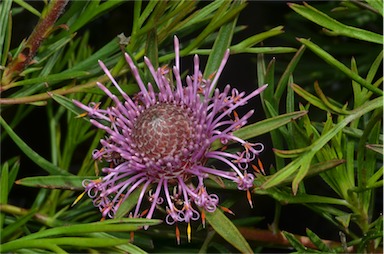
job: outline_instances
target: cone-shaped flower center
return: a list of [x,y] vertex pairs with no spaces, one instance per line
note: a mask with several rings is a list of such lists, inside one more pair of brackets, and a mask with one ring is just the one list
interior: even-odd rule
[[193,132],[191,127],[192,123],[191,118],[188,114],[186,109],[174,104],[159,103],[144,110],[136,120],[132,133],[133,142],[135,142],[137,151],[149,159],[158,159],[165,158],[170,156],[174,157],[182,154],[189,145],[191,141]]

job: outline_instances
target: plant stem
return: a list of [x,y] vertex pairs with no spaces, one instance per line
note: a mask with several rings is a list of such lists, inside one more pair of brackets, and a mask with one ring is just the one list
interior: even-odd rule
[[1,86],[7,85],[13,81],[31,62],[42,42],[52,31],[54,27],[54,24],[63,11],[69,0],[53,0],[49,3],[46,14],[41,18],[33,31],[27,40],[22,47],[20,52],[4,70],[4,74],[1,81]]
[[[290,243],[285,237],[282,231],[279,231],[275,233],[269,230],[256,229],[252,229],[243,227],[238,228],[241,233],[247,240],[256,241],[262,243],[269,244],[267,245],[286,247],[291,247]],[[313,244],[309,238],[305,236],[295,235],[296,238],[306,247],[313,249],[317,249],[317,247]],[[321,240],[330,247],[333,248],[341,247],[341,243],[329,240]],[[348,252],[352,251],[354,247],[348,247]]]
[[0,105],[24,104],[47,100],[51,98],[51,94],[56,94],[63,95],[70,94],[78,92],[82,92],[88,89],[96,86],[96,82],[103,82],[108,80],[108,77],[105,75],[95,80],[92,80],[84,84],[73,86],[66,86],[53,90],[48,93],[47,92],[23,97],[9,98],[0,98]]
[[[14,215],[21,216],[27,215],[30,211],[30,210],[23,208],[7,204],[0,204],[0,212],[2,212]],[[33,217],[37,221],[44,225],[51,227],[57,226],[61,226],[65,224],[64,222],[56,220],[56,219],[45,215],[40,213],[35,213]]]

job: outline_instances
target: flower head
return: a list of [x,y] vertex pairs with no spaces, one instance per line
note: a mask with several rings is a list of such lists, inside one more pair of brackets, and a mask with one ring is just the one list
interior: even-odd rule
[[[192,76],[187,76],[184,85],[180,77],[179,42],[175,36],[175,65],[171,70],[166,67],[155,69],[147,57],[143,58],[156,84],[145,85],[140,76],[137,68],[127,53],[125,57],[141,91],[132,98],[123,91],[104,64],[99,61],[101,67],[122,96],[122,101],[101,83],[97,83],[98,87],[112,99],[114,105],[105,109],[93,102],[87,106],[75,100],[76,105],[86,111],[92,124],[106,132],[106,137],[100,141],[102,148],[93,152],[93,159],[109,162],[109,166],[102,169],[105,176],[97,180],[85,180],[83,184],[89,197],[93,199],[93,204],[101,210],[103,217],[113,217],[119,207],[135,189],[142,188],[132,217],[143,217],[143,204],[146,199],[150,204],[145,218],[152,218],[156,206],[163,205],[167,211],[166,222],[172,224],[179,222],[188,222],[200,219],[199,207],[209,212],[215,211],[219,202],[218,196],[207,192],[204,181],[210,174],[236,182],[239,190],[248,190],[253,187],[254,174],[247,171],[249,165],[265,147],[260,143],[252,144],[233,135],[234,131],[245,125],[253,112],[252,110],[240,118],[234,110],[243,105],[266,88],[266,85],[247,95],[227,85],[222,92],[214,88],[229,56],[229,50],[226,51],[220,66],[212,79],[204,79],[200,70],[198,56],[194,55],[194,68]],[[210,150],[212,143],[218,140],[224,144],[231,142],[242,144],[242,151],[235,153]],[[211,159],[221,161],[226,167],[219,169],[209,167],[206,162]]]

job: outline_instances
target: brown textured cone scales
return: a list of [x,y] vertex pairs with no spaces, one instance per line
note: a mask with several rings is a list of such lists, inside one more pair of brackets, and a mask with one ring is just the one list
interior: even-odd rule
[[193,136],[193,119],[188,114],[187,110],[177,105],[162,103],[151,106],[145,110],[138,118],[134,125],[132,132],[133,139],[137,145],[136,149],[148,158],[153,159],[165,158],[167,156],[182,156],[183,151],[189,146]]

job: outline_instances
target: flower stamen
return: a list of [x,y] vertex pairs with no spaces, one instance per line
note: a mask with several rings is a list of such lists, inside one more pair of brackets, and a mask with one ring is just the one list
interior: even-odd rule
[[85,191],[81,193],[75,200],[71,205],[71,207],[75,206],[82,198],[86,192],[87,191]]
[[191,226],[189,221],[188,223],[187,229],[187,233],[188,243],[192,242],[191,241]]
[[175,235],[177,240],[177,244],[180,245],[180,231],[177,224],[175,226]]
[[204,229],[206,224],[205,222],[206,216],[204,210],[201,210],[201,215],[202,225]]
[[249,189],[245,192],[247,193],[247,198],[251,208],[253,208],[253,206],[252,197],[250,192]]
[[235,215],[235,213],[228,208],[223,206],[219,206],[222,211],[223,209],[223,211],[232,215]]

